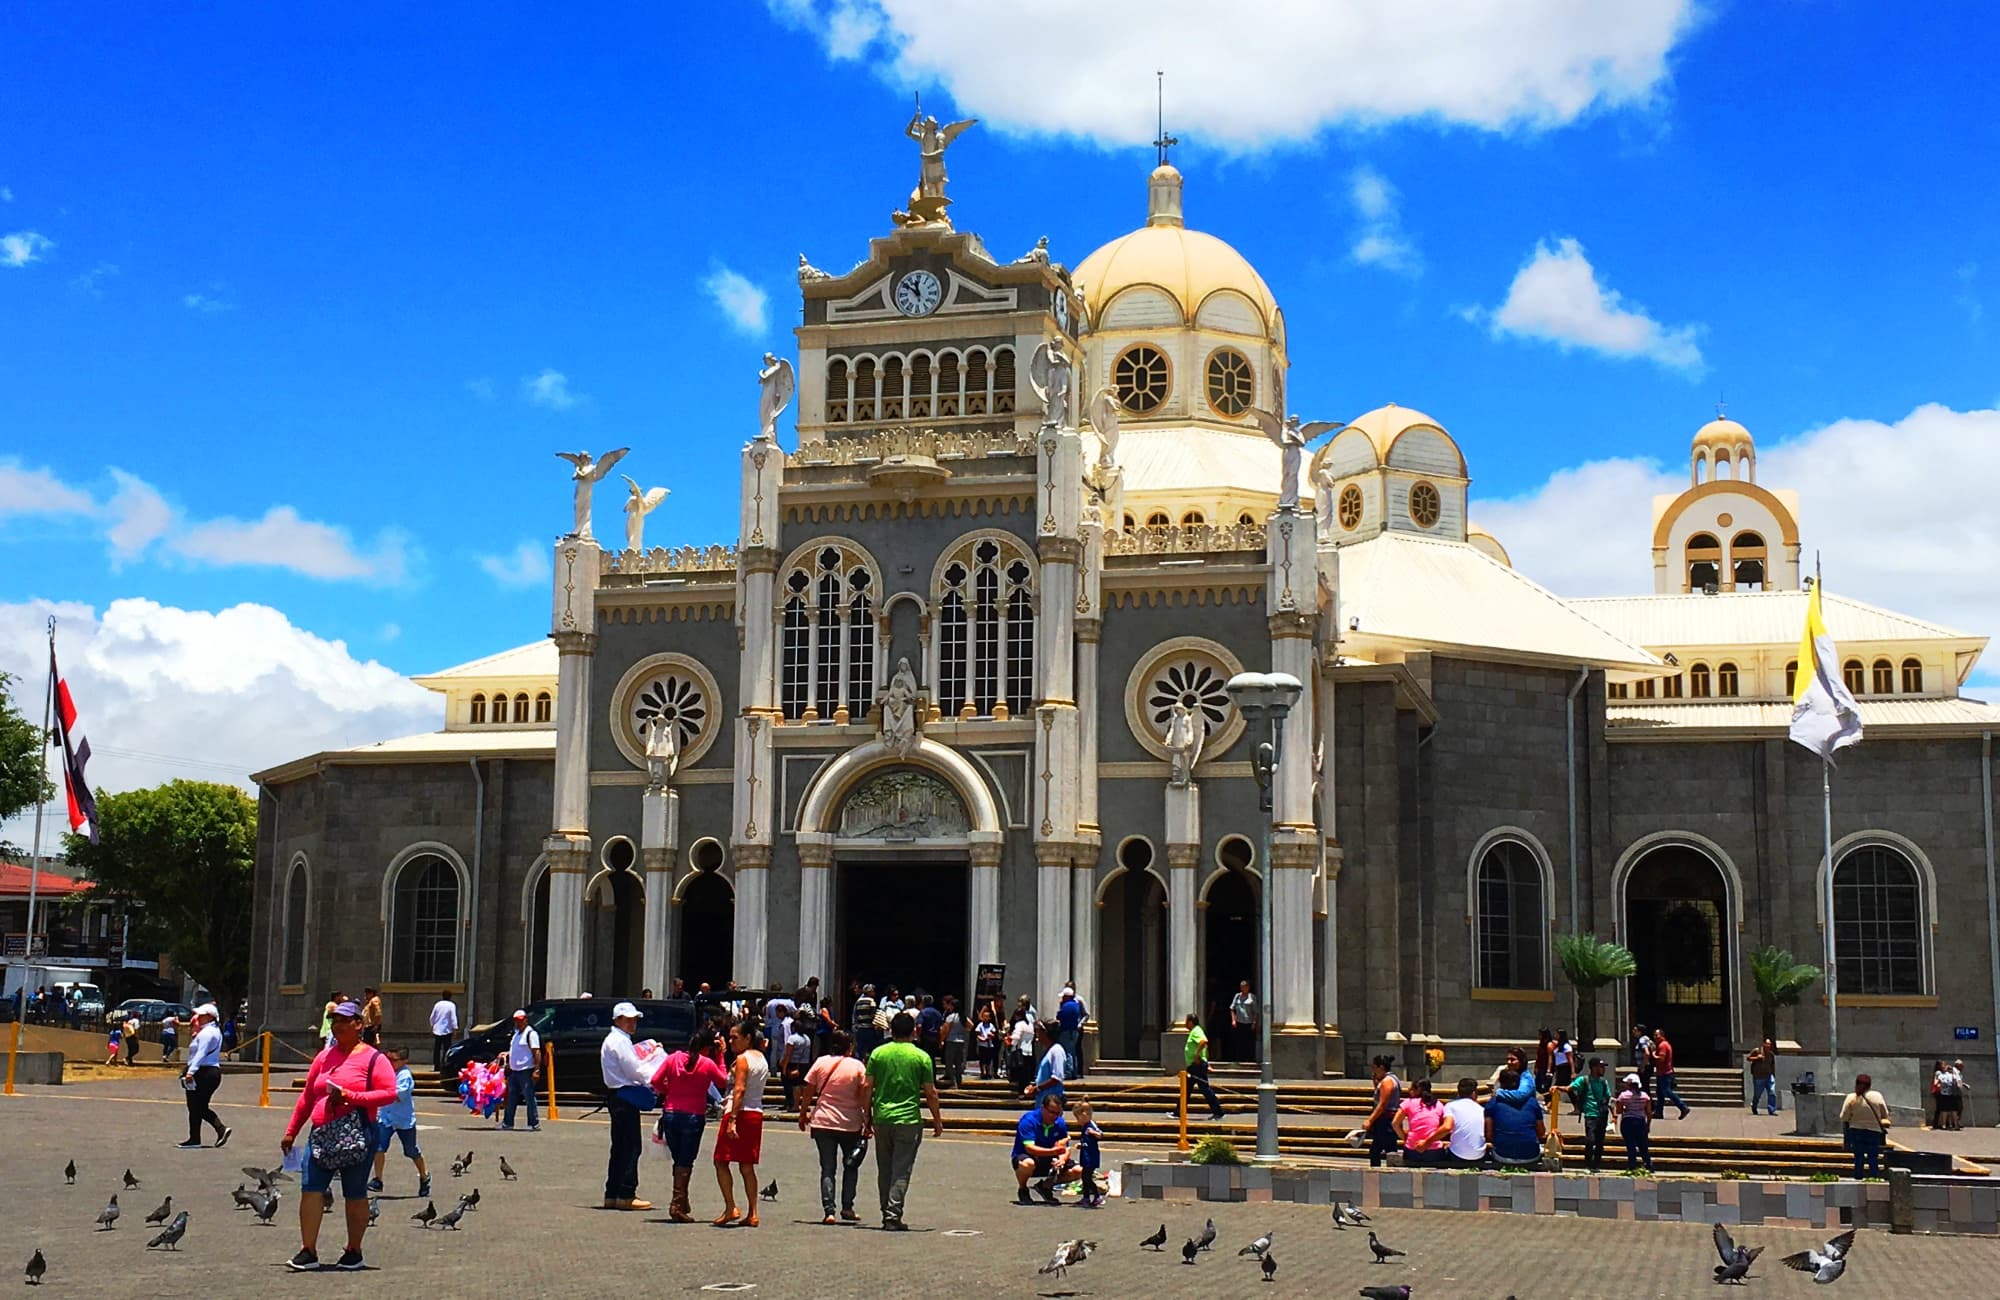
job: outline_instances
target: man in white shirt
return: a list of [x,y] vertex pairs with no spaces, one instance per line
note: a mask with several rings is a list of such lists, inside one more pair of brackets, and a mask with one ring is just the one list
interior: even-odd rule
[[219,1012],[213,1003],[204,1003],[192,1011],[191,1024],[195,1032],[188,1048],[186,1065],[181,1081],[186,1094],[189,1132],[188,1140],[179,1145],[191,1149],[201,1147],[201,1126],[203,1122],[210,1124],[216,1133],[216,1148],[225,1145],[232,1132],[211,1109],[210,1102],[221,1081],[220,1061],[222,1036],[218,1026]]
[[1453,1163],[1461,1167],[1482,1166],[1487,1152],[1486,1113],[1477,1096],[1477,1081],[1469,1077],[1459,1080],[1457,1097],[1446,1105],[1446,1112],[1452,1123],[1449,1150]]
[[638,1023],[638,1009],[629,1002],[619,1002],[613,1009],[613,1027],[607,1034],[600,1051],[601,1076],[607,1092],[607,1108],[610,1124],[610,1147],[605,1190],[604,1208],[644,1212],[654,1208],[651,1202],[637,1198],[638,1166],[641,1149],[640,1109],[625,1088],[650,1088],[651,1072],[639,1061],[631,1035]]
[[455,1038],[459,1025],[458,1009],[447,991],[442,991],[440,997],[431,1010],[429,1018],[434,1040],[434,1069],[441,1077],[444,1072],[447,1053]]
[[517,1009],[513,1014],[513,1029],[508,1046],[506,1063],[507,1097],[501,1130],[512,1131],[518,1103],[525,1097],[529,1131],[539,1131],[535,1084],[539,1080],[541,1043],[538,1033],[528,1025],[525,1010]]

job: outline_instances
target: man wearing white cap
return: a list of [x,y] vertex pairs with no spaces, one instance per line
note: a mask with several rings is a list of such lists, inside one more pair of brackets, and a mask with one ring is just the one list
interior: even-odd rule
[[191,1150],[201,1146],[201,1126],[204,1121],[210,1124],[216,1133],[216,1148],[225,1145],[232,1132],[211,1109],[210,1102],[221,1081],[220,1063],[222,1036],[218,1026],[219,1012],[214,1003],[205,1003],[193,1009],[191,1021],[196,1031],[188,1049],[186,1066],[181,1081],[186,1093],[189,1139],[180,1145]]
[[509,1042],[506,1064],[506,1106],[501,1127],[502,1131],[512,1131],[518,1103],[525,1098],[529,1131],[537,1131],[539,1127],[535,1084],[539,1081],[541,1044],[538,1033],[528,1025],[526,1010],[517,1009],[512,1016],[513,1029]]
[[654,1208],[651,1202],[637,1198],[639,1156],[642,1149],[640,1114],[642,1101],[650,1100],[652,1072],[639,1060],[631,1034],[640,1020],[638,1010],[632,1003],[620,1001],[612,1010],[613,1027],[607,1034],[600,1051],[602,1081],[607,1091],[610,1139],[604,1206],[609,1209],[642,1211]]

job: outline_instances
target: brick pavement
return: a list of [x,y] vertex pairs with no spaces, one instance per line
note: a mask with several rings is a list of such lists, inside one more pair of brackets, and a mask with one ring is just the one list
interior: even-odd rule
[[[906,1235],[819,1226],[812,1147],[787,1124],[767,1131],[763,1177],[780,1179],[781,1197],[755,1232],[669,1225],[660,1217],[599,1210],[607,1133],[601,1121],[562,1120],[537,1133],[501,1134],[442,1103],[420,1105],[421,1138],[437,1169],[441,1209],[476,1184],[483,1201],[458,1233],[415,1228],[410,1165],[394,1155],[381,1224],[366,1240],[369,1273],[294,1277],[280,1267],[297,1244],[291,1197],[274,1229],[229,1208],[241,1165],[275,1160],[285,1111],[256,1109],[254,1078],[227,1081],[218,1107],[238,1132],[227,1150],[177,1151],[185,1110],[171,1081],[139,1078],[27,1090],[0,1106],[0,1285],[8,1285],[37,1245],[50,1257],[50,1296],[243,1296],[269,1293],[536,1296],[609,1291],[622,1273],[636,1291],[699,1295],[712,1283],[755,1282],[751,1296],[1088,1296],[1353,1295],[1362,1283],[1408,1282],[1421,1297],[1691,1296],[1709,1291],[1707,1231],[1697,1226],[1406,1211],[1378,1215],[1382,1238],[1411,1254],[1394,1266],[1371,1266],[1361,1232],[1333,1233],[1324,1210],[1296,1206],[1113,1204],[1101,1210],[1016,1208],[998,1141],[927,1140],[918,1163]],[[2000,1297],[2000,1254],[1989,1239],[1892,1237],[1864,1233],[1838,1295],[1852,1300],[1906,1294],[1913,1285],[1960,1296]],[[143,1216],[168,1192],[193,1216],[180,1254],[146,1250]],[[1079,1234],[1103,1241],[1102,1252],[1063,1281],[1034,1274],[1057,1240]],[[1266,1229],[1276,1230],[1277,1282],[1268,1288],[1235,1249]],[[145,1184],[120,1198],[125,1215],[115,1232],[93,1233],[91,1223],[128,1163]],[[1186,1268],[1173,1250],[1213,1212],[1223,1248]],[[1766,1294],[1808,1294],[1810,1281],[1769,1261],[1753,1284]],[[1815,1241],[1817,1233],[1751,1229],[1745,1239],[1769,1246],[1766,1261]],[[663,1201],[667,1165],[651,1145],[642,1164],[642,1193]],[[695,1208],[711,1216],[720,1204],[709,1168],[697,1169]],[[1171,1248],[1159,1256],[1135,1247],[1166,1216]],[[450,1178],[449,1152],[477,1151],[472,1177]],[[520,1183],[501,1183],[494,1158],[504,1152],[523,1174]],[[81,1168],[77,1187],[65,1187],[60,1168],[72,1156]],[[863,1176],[862,1207],[870,1205],[873,1163]],[[1106,1156],[1118,1160],[1114,1131]]]

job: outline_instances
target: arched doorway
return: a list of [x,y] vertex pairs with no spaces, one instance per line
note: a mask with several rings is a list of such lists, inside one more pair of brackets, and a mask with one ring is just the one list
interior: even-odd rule
[[602,871],[587,887],[585,898],[585,944],[583,968],[586,991],[598,996],[636,997],[641,987],[644,944],[644,888],[636,874],[628,869]]
[[1223,869],[1209,883],[1203,902],[1203,955],[1202,1016],[1220,1059],[1251,1061],[1255,1059],[1257,1043],[1252,1035],[1231,1034],[1227,1008],[1240,983],[1248,981],[1262,1008],[1266,992],[1259,987],[1259,922],[1258,881],[1247,869],[1247,860],[1240,865],[1226,859]]
[[1632,866],[1625,883],[1625,941],[1636,961],[1636,974],[1630,982],[1630,1021],[1667,1030],[1680,1066],[1728,1065],[1733,1049],[1731,1007],[1734,952],[1728,886],[1722,870],[1711,857],[1691,845],[1667,843],[1647,850]]
[[1133,1061],[1153,1058],[1170,1014],[1165,1002],[1168,983],[1166,892],[1158,877],[1148,870],[1127,868],[1105,882],[1098,912],[1100,931],[1099,968],[1092,990],[1100,1029],[1100,1057]]
[[524,949],[522,1002],[540,1001],[545,995],[547,984],[547,941],[549,922],[550,877],[544,862],[536,866],[532,887],[528,891],[524,907]]
[[725,987],[733,969],[734,896],[729,881],[718,872],[703,871],[687,880],[680,899],[680,975],[691,993],[706,981],[716,991]]

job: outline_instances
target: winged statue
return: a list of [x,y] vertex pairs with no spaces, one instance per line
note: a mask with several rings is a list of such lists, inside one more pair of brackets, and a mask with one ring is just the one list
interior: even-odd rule
[[778,418],[789,405],[796,391],[796,378],[791,362],[768,352],[764,354],[763,365],[759,372],[760,394],[760,422],[759,441],[772,442],[776,441],[776,427]]
[[1029,374],[1032,385],[1044,404],[1043,429],[1065,428],[1069,421],[1074,371],[1073,364],[1066,350],[1046,339],[1036,350],[1030,362]]
[[1089,421],[1102,442],[1098,465],[1107,470],[1115,467],[1119,435],[1118,402],[1108,388],[1100,388],[1089,402],[1088,411]]
[[1282,450],[1280,493],[1277,504],[1279,509],[1297,509],[1300,499],[1300,478],[1304,448],[1314,440],[1343,426],[1338,422],[1320,421],[1302,424],[1297,414],[1284,419],[1271,412],[1255,408],[1250,412],[1261,431]]
[[655,487],[649,490],[641,489],[640,484],[629,476],[622,476],[629,485],[629,493],[624,508],[626,516],[626,550],[635,552],[643,550],[643,529],[645,517],[662,503],[671,492],[667,487]]
[[630,451],[629,446],[606,453],[600,458],[593,459],[589,452],[557,452],[557,456],[573,465],[574,497],[574,520],[572,536],[582,539],[592,539],[591,512],[592,491],[596,483],[605,478],[616,463]]

